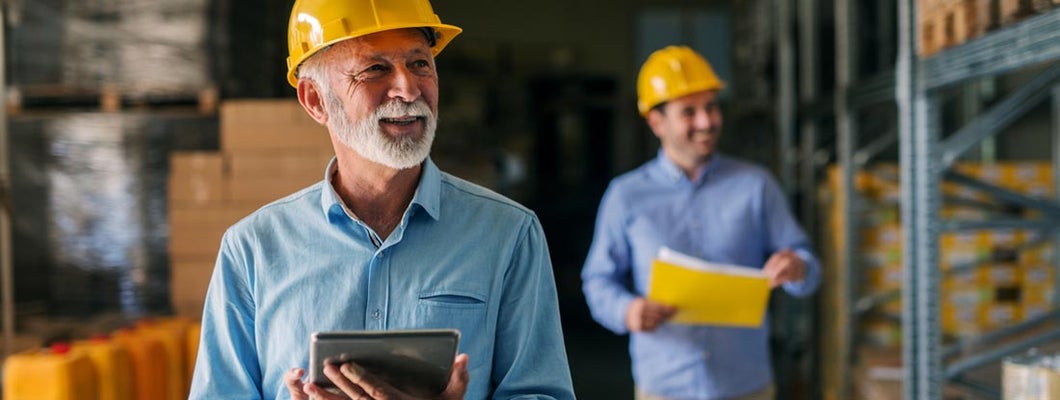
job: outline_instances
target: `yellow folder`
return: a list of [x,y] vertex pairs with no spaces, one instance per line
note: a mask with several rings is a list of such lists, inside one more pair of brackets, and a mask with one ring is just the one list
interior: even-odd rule
[[738,327],[761,327],[767,306],[770,290],[767,278],[756,268],[709,263],[704,260],[663,248],[653,261],[647,299],[674,306],[678,310],[670,322],[682,324],[696,324]]

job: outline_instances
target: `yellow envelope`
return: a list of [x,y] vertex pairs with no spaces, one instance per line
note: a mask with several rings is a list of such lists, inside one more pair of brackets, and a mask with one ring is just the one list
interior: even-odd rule
[[677,307],[678,311],[670,322],[682,324],[697,324],[739,327],[758,327],[762,324],[767,306],[770,290],[767,278],[756,268],[714,264],[664,248],[653,262],[647,299]]

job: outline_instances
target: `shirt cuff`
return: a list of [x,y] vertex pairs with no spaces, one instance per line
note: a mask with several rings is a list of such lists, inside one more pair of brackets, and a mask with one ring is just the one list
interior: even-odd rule
[[802,280],[789,282],[783,284],[785,291],[794,296],[805,296],[811,293],[815,290],[818,273],[818,266],[817,261],[811,252],[804,249],[794,249],[795,254],[804,262],[804,274]]

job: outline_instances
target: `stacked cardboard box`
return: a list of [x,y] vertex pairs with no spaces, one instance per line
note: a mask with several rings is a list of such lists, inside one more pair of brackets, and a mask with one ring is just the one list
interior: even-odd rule
[[916,0],[919,32],[918,53],[922,56],[929,56],[942,50],[956,46],[994,30],[1020,21],[1037,14],[1047,13],[1060,2],[1055,0]]
[[1035,348],[1024,354],[1010,357],[1004,360],[1002,376],[1003,398],[1007,400],[1025,400],[1056,399],[1060,398],[1060,353],[1044,354],[1039,353]]
[[[951,232],[943,233],[939,239],[939,266],[943,273],[958,266],[960,272],[949,273],[942,283],[940,299],[943,331],[946,335],[961,336],[975,335],[1041,314],[1047,310],[1053,290],[1052,246],[1048,243],[1027,247],[1038,238],[1036,232],[1020,229],[1000,229]],[[861,197],[859,213],[860,240],[854,265],[862,266],[865,293],[877,293],[900,288],[902,283],[901,234],[898,206],[899,188],[896,165],[880,165],[859,173],[855,179],[857,191]],[[1052,195],[1052,167],[1044,163],[1001,163],[997,164],[965,164],[954,167],[957,171],[995,185],[1026,195],[1045,197]],[[983,220],[1005,213],[1021,213],[989,202],[989,197],[977,191],[947,183],[943,185],[943,195],[956,200],[946,202],[940,211],[944,219]],[[879,345],[896,345],[898,326],[870,322],[864,328],[868,338],[882,339]],[[844,200],[837,197],[833,203],[829,225],[834,232],[839,232],[843,218],[839,207]],[[881,310],[890,315],[900,315],[902,305],[895,301],[883,305]],[[830,192],[840,194],[838,169],[830,171]],[[830,235],[836,239],[832,249],[845,249],[841,235]],[[840,254],[831,258],[839,261]]]
[[[943,334],[952,337],[974,336],[1034,317],[1050,310],[1056,272],[1052,240],[1040,241],[1037,232],[1021,229],[999,229],[946,232],[939,236],[939,268],[944,277],[940,285],[939,301]],[[899,217],[900,189],[897,165],[877,165],[859,172],[855,177],[855,192],[859,199],[856,210],[858,233],[857,243],[848,243],[851,239],[841,235],[843,199],[838,168],[829,171],[829,182],[824,189],[828,231],[823,235],[831,241],[830,250],[822,254],[826,275],[838,279],[852,271],[841,271],[843,251],[849,245],[856,249],[852,264],[861,278],[857,284],[862,295],[879,294],[902,289],[902,226]],[[1053,196],[1053,171],[1049,163],[1014,163],[955,165],[958,172],[1021,194],[1047,198]],[[845,326],[836,325],[824,328],[840,339],[841,332],[856,323],[855,338],[861,346],[859,352],[900,352],[901,328],[894,318],[902,314],[901,299],[896,297],[866,317]],[[1008,218],[1034,217],[1033,213],[1000,205],[981,192],[944,182],[942,188],[945,198],[940,211],[942,219],[983,220],[1004,216]],[[831,302],[844,301],[842,297],[831,296]]]
[[198,318],[201,313],[204,296],[224,231],[231,225],[263,205],[323,179],[326,164],[333,154],[330,139],[325,129],[310,118],[295,100],[232,100],[222,104],[220,115],[221,151],[176,153],[170,158],[169,209],[172,305],[179,315]]
[[1051,8],[1060,3],[1060,1],[1054,0],[1050,1],[1046,0],[996,0],[998,3],[1000,21],[1001,25],[1007,25],[1037,14],[1049,12]]
[[920,32],[919,53],[923,56],[929,56],[939,51],[962,43],[982,35],[997,25],[996,0],[918,0],[917,7]]

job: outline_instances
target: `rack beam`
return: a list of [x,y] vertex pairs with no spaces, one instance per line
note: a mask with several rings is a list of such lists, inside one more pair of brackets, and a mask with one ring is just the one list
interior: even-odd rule
[[978,397],[993,399],[1001,399],[1002,394],[1001,391],[994,387],[962,377],[952,379],[953,383],[958,384],[960,388],[968,392],[974,393]]
[[983,140],[996,134],[1024,115],[1050,96],[1052,86],[1060,77],[1060,62],[1048,68],[1037,75],[1032,80],[980,115],[946,140],[940,147],[943,165],[948,166],[955,162],[958,157],[970,148]]
[[952,357],[972,347],[992,344],[1007,337],[1023,333],[1048,322],[1056,322],[1060,317],[1060,310],[1054,310],[1049,312],[1024,321],[989,332],[974,338],[963,340],[955,343],[944,348],[942,352],[943,357]]
[[985,365],[1002,359],[1007,356],[1060,339],[1060,330],[1054,330],[1054,331],[1043,333],[1024,340],[991,349],[962,359],[949,365],[945,371],[945,376],[950,379],[956,378],[962,374]]
[[894,144],[898,141],[898,132],[894,129],[890,129],[878,136],[871,142],[855,152],[853,158],[855,163],[859,168],[864,166],[872,159]]
[[864,80],[858,83],[850,94],[849,100],[853,108],[862,108],[869,105],[883,103],[894,99],[895,89],[895,72],[891,70]]
[[1005,203],[1034,209],[1055,218],[1060,218],[1060,205],[1053,201],[1042,199],[1021,194],[1013,191],[960,173],[952,170],[945,171],[945,180],[961,184],[982,192],[1000,201]]

